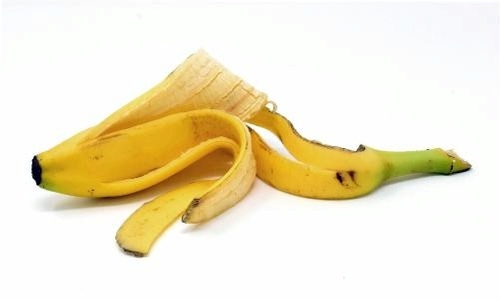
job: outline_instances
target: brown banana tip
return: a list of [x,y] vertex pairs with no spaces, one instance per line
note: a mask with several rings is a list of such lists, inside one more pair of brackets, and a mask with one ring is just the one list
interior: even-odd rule
[[192,210],[197,206],[198,206],[200,202],[200,198],[196,198],[191,201],[191,202],[184,213],[181,218],[181,221],[184,223],[190,223],[190,219]]
[[41,184],[42,169],[39,163],[39,161],[36,155],[35,155],[32,160],[31,171],[32,177],[35,181],[37,186]]
[[144,253],[131,250],[125,248],[121,248],[124,253],[135,257],[143,257],[147,256],[147,253]]
[[187,212],[183,214],[181,218],[181,221],[184,223],[188,223],[189,219],[189,215]]
[[143,257],[147,256],[148,253],[141,252],[133,250],[128,249],[124,247],[120,241],[119,241],[117,237],[115,237],[116,242],[118,246],[125,254],[136,257]]

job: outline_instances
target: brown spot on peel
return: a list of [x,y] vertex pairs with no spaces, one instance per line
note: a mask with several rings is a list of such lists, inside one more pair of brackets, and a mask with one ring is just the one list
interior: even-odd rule
[[343,185],[344,178],[342,177],[341,172],[336,172],[336,178],[338,182],[339,180],[339,183]]
[[347,172],[351,179],[354,184],[358,185],[355,179],[356,171],[352,170],[350,170]]
[[185,212],[182,216],[181,220],[185,223],[188,223],[192,210],[200,204],[200,198],[196,198],[192,200]]

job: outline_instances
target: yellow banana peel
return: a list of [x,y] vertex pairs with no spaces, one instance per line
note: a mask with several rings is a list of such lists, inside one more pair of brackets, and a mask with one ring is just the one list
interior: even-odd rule
[[[188,58],[164,80],[95,126],[82,131],[51,149],[36,155],[32,160],[32,176],[38,186],[51,191],[80,197],[114,197],[130,194],[154,186],[191,166],[209,155],[222,152],[231,157],[231,165],[223,175],[208,180],[198,178],[179,187],[168,191],[140,207],[122,224],[116,235],[117,244],[127,252],[140,257],[148,254],[154,242],[170,224],[180,217],[184,223],[206,222],[233,206],[249,192],[256,177],[284,192],[316,199],[348,199],[368,194],[388,179],[414,173],[452,174],[470,169],[471,166],[452,151],[445,151],[438,148],[419,151],[386,152],[362,145],[355,151],[339,147],[326,145],[303,138],[293,127],[292,123],[275,111],[276,107],[265,95],[229,71],[202,50]],[[263,127],[276,135],[296,160],[287,158],[267,144],[250,125]],[[222,156],[213,156],[212,164],[227,164],[228,160]],[[270,110],[265,104],[272,103],[275,106]]]

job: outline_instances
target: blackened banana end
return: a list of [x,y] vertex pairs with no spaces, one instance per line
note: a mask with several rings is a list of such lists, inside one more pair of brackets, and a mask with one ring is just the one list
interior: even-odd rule
[[37,156],[35,155],[32,160],[32,164],[31,169],[32,177],[35,181],[37,185],[40,185],[41,181],[42,170],[38,160]]

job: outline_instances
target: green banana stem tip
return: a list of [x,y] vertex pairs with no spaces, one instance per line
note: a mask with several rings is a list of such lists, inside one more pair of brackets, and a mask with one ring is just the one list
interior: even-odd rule
[[401,152],[385,151],[377,151],[382,157],[386,166],[386,179],[412,174],[417,173],[434,173],[447,175],[466,171],[471,168],[471,164],[464,160],[452,150],[445,151],[444,149],[437,148],[418,151],[405,151]]

